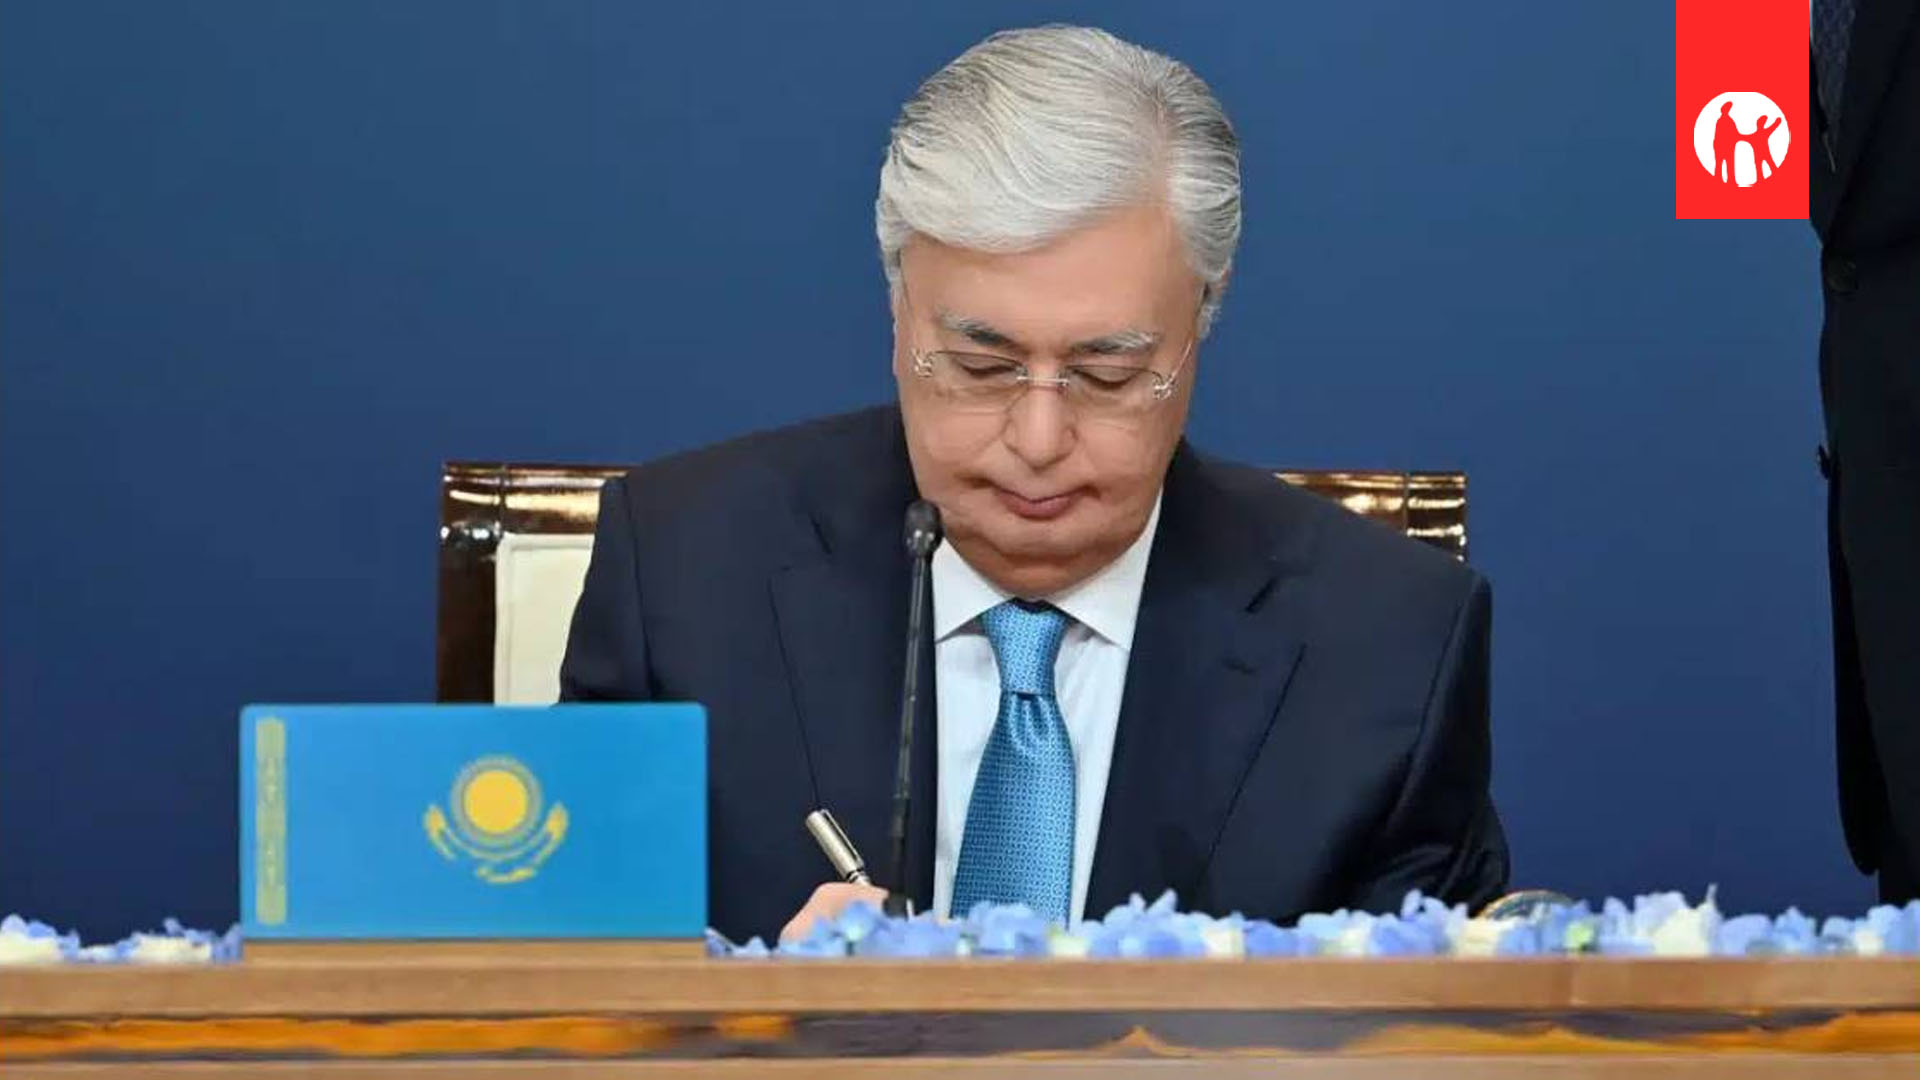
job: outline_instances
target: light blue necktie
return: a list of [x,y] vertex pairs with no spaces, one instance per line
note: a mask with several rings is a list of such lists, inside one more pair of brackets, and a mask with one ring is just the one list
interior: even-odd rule
[[1067,922],[1072,889],[1075,836],[1075,770],[1072,743],[1054,692],[1054,666],[1067,624],[1067,615],[1049,606],[1007,601],[987,611],[981,620],[997,661],[1001,685],[999,709],[971,794],[952,896],[951,914],[962,917],[978,902],[1024,903],[1043,916]]

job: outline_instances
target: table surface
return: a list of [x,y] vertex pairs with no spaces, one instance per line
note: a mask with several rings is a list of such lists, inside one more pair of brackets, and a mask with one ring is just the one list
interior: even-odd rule
[[1920,1077],[1920,961],[1913,958],[1673,959],[1287,959],[1232,961],[870,961],[666,959],[616,947],[474,945],[294,949],[223,967],[65,967],[0,970],[0,1069],[11,1077],[100,1075],[185,1076],[274,1075],[280,1070],[368,1078],[440,1076],[839,1075],[870,1069],[891,1075],[990,1076],[1061,1072],[1104,1076],[1200,1069],[1212,1075],[1293,1075],[1466,1077],[1619,1075],[1746,1077]]
[[637,960],[590,946],[543,946],[507,950],[480,945],[326,949],[223,966],[0,968],[0,1018],[44,1018],[98,1015],[520,1015],[579,1010],[664,1013],[820,1011],[883,1012],[1041,1010],[1579,1010],[1920,1009],[1920,960],[1911,957],[1746,959],[1454,958],[1119,961],[947,960]]

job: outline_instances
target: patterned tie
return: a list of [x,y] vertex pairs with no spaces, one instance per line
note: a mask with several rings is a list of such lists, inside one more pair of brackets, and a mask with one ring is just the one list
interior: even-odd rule
[[1855,0],[1812,0],[1810,35],[1816,62],[1817,91],[1830,134],[1838,130],[1851,32],[1855,14]]
[[1075,765],[1072,745],[1054,691],[1054,668],[1068,618],[1054,607],[1007,601],[986,612],[981,620],[997,661],[1002,686],[998,713],[973,787],[953,889],[951,912],[962,917],[978,902],[1025,903],[1042,916],[1067,922],[1072,886],[1075,833]]

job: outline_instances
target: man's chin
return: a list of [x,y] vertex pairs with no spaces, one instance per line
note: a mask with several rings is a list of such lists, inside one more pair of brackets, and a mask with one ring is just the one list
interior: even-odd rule
[[[994,531],[978,538],[979,558],[969,557],[969,562],[1003,589],[1024,597],[1036,597],[1059,591],[1075,583],[1086,571],[1087,551],[1086,546],[1065,541],[1058,529],[1037,530],[1022,522],[1019,528]],[[963,556],[973,554],[963,549]]]
[[1083,578],[1085,574],[1066,564],[1054,563],[1024,563],[1005,568],[1002,573],[988,575],[995,584],[1008,593],[1019,598],[1036,600],[1062,593]]
[[1055,519],[1034,520],[1003,512],[991,515],[980,532],[982,539],[990,546],[1007,557],[1039,561],[1067,561],[1086,547],[1085,541],[1090,531],[1079,513],[1071,513]]

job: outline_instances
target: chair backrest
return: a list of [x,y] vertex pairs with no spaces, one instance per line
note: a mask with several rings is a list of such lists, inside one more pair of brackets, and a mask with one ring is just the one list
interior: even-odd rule
[[[627,470],[624,466],[458,462],[447,464],[442,478],[438,627],[438,698],[442,701],[545,703],[557,698],[559,666],[573,609],[580,593],[591,548],[601,484]],[[1462,560],[1466,559],[1466,476],[1456,472],[1337,471],[1279,471],[1277,477],[1332,499],[1356,513],[1379,519]]]

